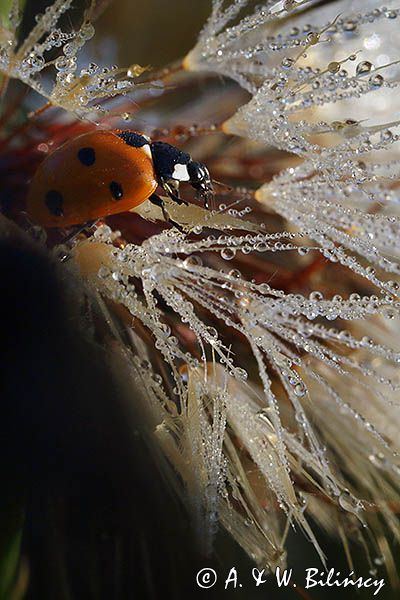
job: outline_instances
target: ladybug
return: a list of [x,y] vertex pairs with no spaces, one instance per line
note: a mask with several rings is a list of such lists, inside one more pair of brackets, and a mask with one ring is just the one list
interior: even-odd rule
[[80,136],[63,144],[43,161],[32,179],[27,200],[27,211],[32,220],[46,227],[63,227],[91,222],[106,216],[131,210],[148,199],[162,209],[164,217],[171,222],[164,207],[162,198],[154,194],[159,184],[170,197],[180,204],[187,204],[179,196],[179,183],[185,181],[198,191],[207,206],[207,200],[213,192],[209,170],[201,163],[193,161],[190,155],[167,143],[159,141],[152,142],[147,136],[133,131],[115,131],[97,130]]

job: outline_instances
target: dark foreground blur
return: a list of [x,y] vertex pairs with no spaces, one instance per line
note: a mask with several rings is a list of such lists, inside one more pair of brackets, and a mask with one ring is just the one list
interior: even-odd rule
[[0,271],[2,275],[2,306],[0,358],[1,399],[0,410],[0,458],[1,486],[0,511],[3,533],[20,524],[22,530],[22,555],[29,573],[29,598],[40,600],[158,598],[185,598],[188,593],[195,593],[193,574],[200,559],[185,510],[175,498],[165,473],[161,472],[156,453],[141,434],[144,425],[142,416],[137,409],[138,391],[118,381],[102,346],[86,332],[81,292],[41,251],[17,236],[2,235],[0,242]]

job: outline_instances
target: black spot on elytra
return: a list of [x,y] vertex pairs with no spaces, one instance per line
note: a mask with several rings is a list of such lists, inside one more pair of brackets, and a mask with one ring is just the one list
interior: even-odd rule
[[109,186],[111,192],[114,199],[117,200],[121,199],[123,195],[123,190],[122,185],[115,181],[112,181]]
[[95,163],[96,157],[95,151],[94,148],[90,147],[83,147],[85,148],[81,148],[78,152],[78,158],[81,163],[86,166],[91,166]]
[[64,215],[63,208],[63,197],[61,193],[55,190],[51,190],[46,193],[45,199],[45,203],[50,213],[55,216],[60,217]]

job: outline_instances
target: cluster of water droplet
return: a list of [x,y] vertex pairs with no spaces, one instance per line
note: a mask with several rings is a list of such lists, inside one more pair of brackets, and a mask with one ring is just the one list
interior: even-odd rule
[[[398,192],[393,185],[400,173],[398,158],[389,161],[387,152],[398,153],[398,122],[389,116],[376,125],[346,117],[339,120],[315,120],[315,115],[324,108],[343,104],[345,110],[373,93],[394,88],[398,83],[392,74],[398,61],[387,60],[377,66],[361,57],[357,50],[336,60],[338,44],[365,37],[372,26],[383,25],[389,32],[395,25],[400,9],[377,7],[347,16],[341,15],[324,25],[300,24],[300,18],[293,27],[288,20],[277,26],[288,10],[296,17],[296,9],[307,3],[291,2],[287,4],[267,2],[251,16],[240,18],[240,10],[246,6],[246,2],[234,2],[225,10],[215,1],[213,13],[200,38],[197,46],[187,59],[188,68],[207,67],[236,79],[253,94],[252,100],[240,109],[225,125],[226,130],[299,155],[304,161],[301,166],[284,171],[257,192],[258,199],[314,239],[327,259],[344,265],[379,287],[383,294],[397,294],[398,283],[382,276],[382,272],[400,275],[399,248]],[[298,252],[306,254],[311,250],[305,245]]]
[[[397,86],[397,79],[393,74],[393,68],[399,61],[387,59],[386,63],[377,66],[359,56],[358,50],[336,60],[337,48],[345,47],[349,36],[358,39],[380,23],[392,28],[399,13],[398,9],[377,8],[347,16],[340,15],[324,26],[307,24],[293,27],[285,20],[279,28],[279,21],[289,9],[294,16],[308,2],[289,2],[287,6],[274,2],[266,2],[250,16],[240,18],[240,12],[248,2],[234,2],[225,10],[215,1],[213,13],[195,48],[186,59],[187,68],[210,68],[235,79],[253,95],[252,100],[240,109],[225,125],[225,130],[292,152],[309,161],[326,185],[339,187],[344,178],[356,187],[375,179],[366,173],[361,177],[358,165],[366,159],[377,161],[383,149],[394,149],[399,136],[392,130],[400,124],[392,119],[379,125],[370,125],[352,118],[315,121],[315,115],[325,107],[346,103],[343,110],[349,109],[349,101],[357,102],[374,92],[388,91]],[[371,197],[375,192],[367,191]]]
[[[379,315],[390,318],[399,316],[400,304],[396,297],[398,287],[395,282],[385,282],[388,287],[382,297],[353,294],[347,299],[337,295],[329,300],[315,290],[308,298],[298,294],[288,294],[265,283],[261,284],[246,280],[236,268],[218,270],[207,262],[209,253],[218,254],[225,261],[229,261],[239,253],[262,252],[298,252],[304,237],[318,234],[318,228],[301,234],[289,233],[206,236],[193,240],[173,230],[151,237],[140,246],[129,244],[122,249],[112,247],[110,263],[99,271],[96,285],[102,293],[123,304],[153,335],[155,347],[169,366],[180,406],[188,401],[189,381],[181,376],[179,368],[186,364],[191,372],[207,373],[210,360],[223,375],[218,386],[210,374],[197,383],[199,396],[216,398],[222,390],[224,378],[231,381],[235,391],[225,390],[218,404],[225,406],[229,425],[234,428],[262,473],[283,512],[300,523],[313,536],[305,517],[306,504],[293,489],[293,465],[301,458],[302,469],[309,469],[319,480],[324,492],[344,511],[359,516],[362,506],[352,493],[343,488],[313,425],[310,413],[319,418],[329,410],[335,415],[337,428],[343,419],[366,444],[361,457],[371,466],[371,446],[385,456],[394,477],[397,457],[391,445],[374,424],[365,406],[355,405],[348,393],[349,387],[369,398],[369,405],[390,411],[400,387],[395,367],[400,363],[400,353],[367,337],[358,338],[350,331],[329,327],[332,321],[356,322]],[[248,375],[239,358],[233,358],[222,334],[213,326],[217,320],[246,340],[254,358],[262,390],[254,396],[248,383]],[[166,311],[172,311],[195,337],[200,359],[186,349],[179,337],[165,322]],[[221,428],[218,435],[210,433],[208,441],[209,467],[221,464]],[[221,489],[221,471],[217,469],[208,498],[209,515],[217,515],[216,499]],[[112,244],[113,232],[104,225],[94,234],[94,240]],[[283,420],[281,398],[282,392],[288,400]],[[318,407],[311,409],[309,399],[318,396]],[[362,360],[348,353],[349,349],[363,356]],[[293,425],[288,429],[285,423],[290,416]],[[337,381],[346,389],[338,391]],[[279,384],[281,393],[275,392]]]
[[[371,154],[393,145],[399,139],[389,127],[399,125],[396,121],[373,127],[351,118],[328,121],[315,121],[315,117],[327,106],[343,104],[343,112],[349,109],[350,101],[359,101],[374,92],[393,89],[398,83],[392,69],[399,61],[386,59],[386,63],[377,66],[359,56],[360,50],[353,51],[337,60],[337,49],[343,38],[351,32],[367,31],[374,22],[397,18],[398,10],[377,9],[363,14],[356,13],[350,20],[340,16],[324,26],[303,25],[302,29],[295,27],[286,32],[287,26],[282,25],[282,32],[275,36],[281,42],[271,44],[263,42],[244,49],[248,37],[240,38],[241,22],[235,26],[236,35],[235,50],[225,49],[220,56],[221,66],[217,60],[212,68],[236,79],[252,93],[253,99],[236,114],[225,126],[228,131],[249,137],[294,153],[313,161],[316,169],[334,173],[350,156]],[[275,24],[279,14],[271,10],[267,20]],[[264,35],[261,21],[258,30],[253,31],[252,37]],[[210,61],[215,59],[211,52]],[[379,133],[379,140],[374,139]]]
[[[297,490],[294,496],[290,494],[291,467],[296,459],[320,479],[324,490],[342,511],[360,518],[365,505],[348,489],[342,486],[316,431],[322,431],[325,444],[341,456],[342,468],[360,494],[379,503],[374,477],[379,477],[384,499],[392,494],[385,480],[386,475],[398,490],[399,461],[394,429],[388,423],[399,423],[398,404],[400,353],[366,334],[365,324],[373,322],[378,314],[390,320],[399,315],[400,235],[398,212],[399,195],[396,186],[400,173],[398,157],[399,123],[389,110],[373,123],[370,106],[379,97],[379,106],[395,107],[389,99],[398,85],[397,56],[382,56],[376,61],[360,52],[381,38],[370,39],[372,27],[394,35],[400,9],[360,4],[360,12],[338,15],[322,26],[320,14],[327,14],[329,7],[306,12],[320,24],[306,24],[302,9],[313,2],[291,1],[285,2],[265,1],[246,17],[247,0],[224,3],[214,0],[212,13],[195,47],[186,58],[185,65],[190,70],[209,69],[234,79],[252,95],[252,99],[224,124],[224,130],[296,154],[304,160],[300,166],[288,168],[256,192],[258,200],[293,224],[300,237],[274,240],[260,236],[232,239],[226,236],[211,240],[207,248],[220,252],[223,259],[232,261],[239,252],[297,251],[302,257],[319,251],[329,262],[343,265],[377,288],[377,295],[323,298],[321,292],[313,291],[308,298],[245,281],[236,270],[218,277],[205,266],[193,265],[196,276],[184,289],[192,298],[246,338],[254,356],[264,391],[264,407],[236,390],[235,401],[228,405],[228,420],[274,491],[280,507],[293,513],[305,529],[300,512],[308,497]],[[276,378],[289,401],[296,435],[281,423],[291,421],[275,394]],[[307,509],[320,517],[321,505],[314,502]],[[357,107],[370,101],[365,121]],[[301,241],[301,234],[317,242],[316,248]],[[343,328],[343,321],[351,322],[350,331]],[[314,399],[310,420],[310,398]],[[385,474],[377,475],[375,467]]]
[[[331,178],[325,173],[315,173],[313,165],[307,162],[297,169],[290,169],[280,174],[269,184],[265,184],[257,193],[259,200],[293,223],[301,231],[307,231],[309,236],[318,243],[324,256],[332,262],[337,262],[349,268],[380,288],[383,293],[398,294],[399,288],[397,281],[388,280],[381,272],[400,275],[400,246],[399,241],[400,223],[396,214],[397,192],[385,189],[385,177],[379,182],[378,169],[361,164],[353,158],[342,171],[342,177],[340,181]],[[382,207],[380,213],[376,214],[366,212],[379,201]]]
[[[348,36],[357,32],[365,26],[371,27],[379,21],[396,19],[399,14],[399,9],[376,8],[363,12],[359,12],[346,16],[341,14],[323,27],[296,19],[306,4],[310,8],[313,4],[310,0],[282,2],[266,0],[256,8],[252,14],[246,14],[246,9],[250,4],[249,0],[241,0],[232,2],[225,7],[218,0],[214,0],[212,14],[202,31],[197,44],[186,58],[186,66],[192,70],[207,69],[220,72],[230,77],[238,78],[252,93],[259,83],[272,76],[276,67],[274,80],[280,88],[285,86],[285,70],[296,67],[300,57],[310,49],[322,42],[323,34],[325,39],[339,41],[338,36]],[[341,63],[335,61],[330,64],[329,73],[337,73],[341,72]],[[281,56],[281,66],[277,66],[276,56]],[[279,70],[282,80],[278,82],[276,75]],[[315,12],[316,17],[319,18],[319,13]],[[292,19],[287,19],[289,13]]]
[[[128,69],[122,69],[115,66],[108,68],[100,68],[93,63],[77,72],[77,57],[82,48],[94,35],[94,28],[90,21],[90,9],[85,13],[82,24],[77,30],[63,31],[58,25],[59,19],[72,6],[72,0],[57,0],[46,9],[43,14],[36,15],[36,24],[21,45],[17,43],[17,30],[20,20],[17,1],[14,2],[8,21],[10,27],[0,34],[0,70],[9,77],[20,79],[45,97],[52,103],[81,116],[93,111],[104,111],[103,107],[97,103],[104,99],[129,92],[136,86],[134,79],[144,71],[138,64]],[[55,81],[48,67],[54,67],[56,71]],[[54,49],[59,51],[58,57],[54,58]]]

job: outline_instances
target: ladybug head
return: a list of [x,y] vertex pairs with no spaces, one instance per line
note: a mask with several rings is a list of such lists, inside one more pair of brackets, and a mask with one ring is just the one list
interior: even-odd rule
[[187,164],[187,169],[190,179],[190,183],[192,187],[199,191],[200,194],[203,198],[207,207],[208,200],[214,193],[213,189],[212,182],[209,172],[205,165],[199,162],[191,161]]

